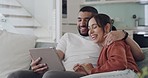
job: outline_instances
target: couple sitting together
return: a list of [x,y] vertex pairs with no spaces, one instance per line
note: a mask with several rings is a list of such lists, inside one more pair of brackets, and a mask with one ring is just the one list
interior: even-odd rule
[[[38,60],[32,60],[31,66],[31,70],[22,70],[11,73],[8,77],[9,78],[81,78],[79,77],[86,78],[93,78],[92,74],[93,75],[94,75],[98,74],[96,78],[109,78],[112,76],[115,78],[138,78],[137,74],[135,73],[140,73],[140,71],[137,66],[135,61],[140,61],[144,59],[144,56],[139,46],[137,43],[128,37],[128,33],[125,31],[112,31],[112,27],[111,20],[109,16],[105,14],[98,14],[97,10],[93,7],[89,6],[85,6],[80,9],[78,16],[77,27],[80,34],[81,35],[71,33],[67,33],[62,36],[60,41],[58,43],[56,49],[57,49],[57,53],[63,62],[66,69],[66,71],[52,71],[47,69],[51,67],[49,67],[45,64],[41,64],[39,63],[41,59],[41,58],[36,59]],[[100,75],[99,74],[104,73],[115,72],[113,71],[118,71],[121,73],[106,75]]]

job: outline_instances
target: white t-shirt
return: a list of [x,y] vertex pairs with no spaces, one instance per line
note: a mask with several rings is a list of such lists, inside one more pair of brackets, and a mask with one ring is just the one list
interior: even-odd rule
[[66,33],[66,35],[65,33],[63,37],[62,35],[60,42],[59,40],[57,47],[55,48],[62,51],[65,53],[64,63],[63,61],[65,67],[67,71],[73,71],[73,69],[74,65],[78,64],[79,62],[79,64],[86,63],[92,63],[95,67],[97,63],[97,62],[100,52],[101,49],[100,48],[98,45],[90,40],[89,37],[84,37],[77,34],[70,33]]

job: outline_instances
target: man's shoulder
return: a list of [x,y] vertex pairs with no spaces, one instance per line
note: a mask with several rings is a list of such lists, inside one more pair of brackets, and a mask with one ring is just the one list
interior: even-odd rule
[[68,33],[63,34],[66,35],[66,34],[69,35],[79,35],[75,33],[66,32]]
[[79,36],[79,34],[71,33],[66,33],[62,36],[69,36],[67,37],[74,36]]
[[62,36],[65,38],[71,39],[75,39],[76,41],[76,39],[81,40],[89,40],[90,42],[90,37],[89,36],[85,37],[86,36],[81,36],[80,34],[72,33],[66,33]]

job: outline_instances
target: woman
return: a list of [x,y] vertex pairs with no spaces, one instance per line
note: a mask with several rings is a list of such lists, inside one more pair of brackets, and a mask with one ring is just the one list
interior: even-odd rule
[[122,40],[116,41],[109,45],[110,46],[106,46],[104,45],[105,39],[105,35],[110,32],[111,28],[111,24],[110,17],[108,15],[104,14],[99,14],[95,16],[94,16],[89,20],[88,25],[89,31],[89,35],[95,43],[99,44],[98,45],[103,47],[101,52],[99,58],[98,57],[97,67],[93,67],[92,64],[80,64],[82,65],[77,64],[74,68],[75,71],[82,74],[86,75],[90,75],[90,74],[106,72],[116,71],[118,70],[123,71],[127,69],[131,72],[132,75],[134,73],[135,75],[133,76],[138,77],[136,74],[137,73],[141,71],[138,68],[130,50],[130,47]]

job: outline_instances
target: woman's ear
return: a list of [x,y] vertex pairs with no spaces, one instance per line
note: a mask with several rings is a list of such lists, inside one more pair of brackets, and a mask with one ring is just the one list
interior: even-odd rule
[[105,32],[108,33],[109,33],[111,29],[111,26],[108,22],[105,27]]

